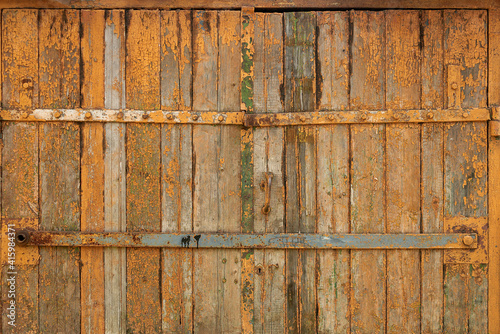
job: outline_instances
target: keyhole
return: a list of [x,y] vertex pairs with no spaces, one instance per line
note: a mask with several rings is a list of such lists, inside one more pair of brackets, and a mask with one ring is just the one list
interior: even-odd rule
[[260,276],[261,275],[264,273],[262,266],[261,267],[260,265],[256,267],[256,274]]

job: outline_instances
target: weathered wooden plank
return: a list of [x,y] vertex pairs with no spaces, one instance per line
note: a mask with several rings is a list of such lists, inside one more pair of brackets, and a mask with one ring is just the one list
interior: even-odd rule
[[[283,139],[284,134],[283,129],[278,128],[254,129],[254,181],[253,190],[254,196],[255,232],[284,232],[284,200]],[[254,88],[254,106],[256,112],[265,112],[270,113],[283,111],[283,103],[281,99],[280,88],[283,84],[283,39],[282,35],[283,27],[283,15],[275,13],[258,13],[256,17],[255,25]],[[285,252],[281,250],[255,250],[255,297],[254,328],[256,333],[285,333],[285,307],[286,303],[285,284]],[[273,172],[270,194],[270,206],[271,210],[267,216],[262,213],[262,208],[265,204],[265,192],[261,190],[260,183],[265,180],[265,173]]]
[[[444,165],[445,177],[445,193],[444,211],[445,217],[483,217],[487,215],[487,189],[486,185],[487,171],[487,129],[485,123],[453,123],[445,125],[445,161]],[[445,54],[444,53],[445,65],[459,65],[458,102],[462,107],[486,105],[487,38],[486,33],[486,11],[444,11],[445,34],[444,38]],[[487,331],[487,276],[473,269],[475,265],[467,264],[446,264],[445,269],[445,288],[444,331],[460,333],[475,333]],[[479,281],[475,276],[480,276]]]
[[[160,126],[155,124],[128,124],[126,130],[127,164],[127,231],[138,231],[142,230],[161,231],[161,177]],[[126,47],[126,102],[129,109],[160,109],[160,11],[138,10],[126,13],[127,26]],[[137,333],[144,332],[160,332],[162,327],[161,302],[160,251],[156,249],[127,250],[127,332]]]
[[[500,328],[500,301],[500,239],[496,236],[500,235],[500,207],[496,199],[500,198],[500,182],[498,169],[500,165],[500,142],[498,137],[489,136],[489,182],[488,186],[489,190],[489,226],[490,230],[489,239],[489,274],[488,279],[489,283],[488,294],[488,313],[489,331],[493,333],[498,328]],[[489,60],[488,73],[488,104],[491,106],[500,106],[500,68],[494,64],[500,64],[500,10],[490,10],[488,14],[489,16],[488,40],[489,49],[488,62]],[[497,107],[497,114],[500,112]]]
[[[316,153],[317,131],[316,127],[295,127],[285,129],[286,171],[286,232],[307,232],[312,233],[316,231]],[[285,109],[296,112],[314,109],[316,104],[315,85],[315,47],[316,15],[310,12],[300,12],[296,13],[284,13],[284,35],[285,83],[284,87],[285,97]],[[288,297],[287,304],[287,328],[290,333],[309,332],[316,332],[316,287],[315,283],[316,267],[316,251],[288,251],[286,261],[287,269],[286,280]]]
[[[126,231],[126,164],[125,141],[125,124],[109,123],[104,125],[105,137],[104,164],[104,191],[105,231]],[[105,24],[104,39],[105,43],[104,58],[104,104],[106,108],[119,109],[125,108],[125,21],[125,12],[121,10],[112,10],[105,13]],[[105,332],[124,334],[126,330],[126,250],[118,248],[104,249],[105,276],[104,280],[105,294],[104,298],[105,308]]]
[[[318,170],[317,174],[318,220],[318,233],[349,233],[349,126],[334,126],[322,126],[318,128]],[[348,47],[349,33],[349,14],[345,12],[318,12],[318,50],[316,69],[318,86],[317,91],[317,104],[319,109],[334,110],[342,110],[348,108],[349,86],[349,51]],[[318,258],[318,333],[346,333],[350,331],[350,251],[318,251]]]
[[[420,233],[420,126],[415,124],[402,125],[389,123],[386,127],[386,172],[387,224],[386,231],[392,233]],[[420,19],[418,11],[387,11],[386,16],[386,107],[390,109],[405,109],[418,108],[420,104],[420,46]],[[387,251],[387,329],[388,333],[418,332],[420,328],[420,255],[418,251]]]
[[[254,105],[254,69],[255,47],[255,29],[256,17],[253,8],[243,8],[241,14],[241,48],[240,93],[241,109],[248,113],[252,113]],[[250,233],[254,231],[254,211],[253,207],[254,201],[253,187],[254,181],[254,136],[253,128],[243,128],[241,131],[241,232]],[[254,297],[255,293],[254,266],[254,249],[241,250],[241,332],[245,334],[254,332]]]
[[[351,130],[351,206],[351,233],[384,233],[386,221],[385,206],[385,177],[384,173],[385,153],[385,125],[352,125]],[[381,12],[351,12],[352,27],[351,64],[352,69],[350,85],[350,109],[357,108],[369,109],[384,108],[385,94],[385,48],[384,44],[385,26],[385,14]],[[385,333],[386,329],[386,251],[351,251],[351,331],[362,333]]]
[[435,8],[439,9],[446,8],[499,8],[500,6],[496,0],[413,0],[402,0],[395,2],[386,2],[374,0],[344,0],[333,2],[326,0],[320,0],[313,3],[306,0],[292,0],[285,2],[277,2],[273,0],[217,0],[213,1],[201,0],[190,0],[165,2],[161,0],[117,0],[102,0],[98,1],[94,0],[75,0],[70,3],[62,0],[19,0],[14,3],[8,0],[0,0],[0,8],[64,8],[68,7],[77,8],[155,8],[176,9],[180,8],[209,9],[238,9],[248,6],[265,9],[274,8],[278,10],[281,8],[298,9],[302,8],[307,9],[315,8],[322,9],[342,9],[361,8],[372,9],[413,8],[417,9],[424,8]]
[[[162,232],[192,232],[192,125],[162,125],[161,143],[162,165]],[[162,11],[161,16],[161,86],[162,108],[176,110],[187,108],[191,105],[191,57],[192,51],[191,24],[191,11]],[[167,333],[192,333],[192,250],[175,250],[163,249],[162,254],[162,330]]]
[[[422,155],[421,160],[421,192],[422,232],[426,233],[430,232],[443,233],[443,138],[443,124],[428,125],[423,123],[421,138]],[[425,108],[444,108],[443,77],[444,68],[443,63],[443,35],[444,31],[442,11],[423,11],[421,27],[423,35],[423,40],[421,80],[422,89],[421,106]],[[422,251],[421,258],[421,333],[441,333],[443,329],[443,281],[443,251]]]
[[[3,123],[2,128],[2,186],[1,205],[3,218],[39,218],[39,190],[38,125],[31,123]],[[2,101],[4,107],[29,108],[38,106],[38,77],[33,74],[38,72],[38,35],[37,22],[38,12],[34,10],[3,10],[2,15],[2,51],[1,55],[3,74]],[[16,287],[16,327],[9,325],[6,315],[7,305],[3,304],[1,327],[2,333],[13,333],[17,332],[34,333],[39,332],[38,297],[38,249],[34,248],[30,254],[25,254],[17,248],[16,255],[17,282]],[[22,255],[32,255],[36,258],[36,262],[23,264]],[[2,262],[2,282],[6,282],[6,268]],[[5,301],[9,300],[6,289],[2,289],[2,297]],[[26,87],[22,85],[23,80],[27,83],[32,83]],[[37,229],[39,224],[30,227]],[[29,226],[15,226],[20,228]]]
[[[104,124],[92,123],[83,123],[82,128],[82,138],[81,177],[82,181],[81,204],[81,231],[104,231],[104,153],[103,149],[104,133]],[[82,10],[81,15],[81,51],[83,71],[82,86],[82,108],[95,108],[104,107],[104,28],[105,24],[104,11],[96,11]],[[81,271],[81,333],[104,333],[104,298],[105,294],[104,285],[104,253],[102,248],[82,248],[81,253],[82,266]]]
[[[41,215],[40,228],[48,230],[80,230],[80,127],[76,123],[52,124],[41,124],[40,133],[40,176]],[[40,50],[39,54],[40,106],[46,108],[75,107],[80,105],[80,41],[79,37],[80,13],[76,10],[41,10],[39,16],[39,40]],[[39,292],[40,332],[80,332],[80,273],[79,269],[80,253],[79,248],[44,248],[40,250],[41,257],[39,271]]]

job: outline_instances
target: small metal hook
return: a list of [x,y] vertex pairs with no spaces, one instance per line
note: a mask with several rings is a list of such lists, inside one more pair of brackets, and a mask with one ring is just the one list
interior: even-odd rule
[[273,175],[273,173],[269,172],[265,172],[267,173],[264,173],[265,178],[261,183],[261,190],[266,192],[265,193],[265,203],[261,210],[264,215],[268,215],[269,214],[271,210],[270,203],[270,198],[271,186]]

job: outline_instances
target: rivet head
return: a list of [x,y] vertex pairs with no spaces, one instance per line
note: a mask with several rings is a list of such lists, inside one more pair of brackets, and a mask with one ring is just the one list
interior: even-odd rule
[[221,122],[225,121],[224,120],[224,119],[223,115],[219,115],[218,117],[218,121]]
[[29,114],[27,112],[23,112],[21,116],[23,117],[21,118],[28,118]]
[[143,114],[142,115],[143,120],[144,119],[148,119],[149,118],[149,114],[145,113]]
[[362,114],[360,117],[361,120],[364,121],[367,119],[367,115],[366,114]]
[[25,89],[29,88],[29,83],[28,82],[24,82],[22,85],[24,89],[25,87]]
[[429,119],[433,119],[434,116],[432,112],[428,112],[430,113],[427,113],[426,117]]
[[86,111],[85,116],[86,119],[90,119],[92,116],[93,115],[89,112],[87,112]]
[[57,111],[54,113],[54,117],[56,118],[60,118],[62,115],[63,114],[59,111]]
[[451,85],[451,88],[454,90],[458,89],[458,84],[455,82],[454,81]]
[[306,117],[304,116],[300,116],[299,118],[301,122],[305,122],[306,121]]
[[331,122],[332,121],[335,119],[334,115],[329,115],[328,118]]
[[224,264],[227,262],[226,258],[223,258],[222,260],[222,264],[223,262]]
[[117,115],[118,120],[119,119],[123,119],[124,117],[124,113],[122,112],[118,112]]
[[193,115],[192,117],[193,121],[197,121],[199,117],[198,115]]
[[464,236],[462,242],[463,240],[464,245],[469,246],[471,246],[472,245],[474,241],[472,237],[470,236]]
[[463,118],[468,118],[469,117],[469,113],[468,112],[464,112],[462,115]]
[[173,120],[173,118],[174,118],[172,114],[168,114],[170,115],[167,115],[167,119],[169,120]]
[[396,114],[393,115],[393,117],[396,121],[397,120],[400,118],[400,115],[396,113]]

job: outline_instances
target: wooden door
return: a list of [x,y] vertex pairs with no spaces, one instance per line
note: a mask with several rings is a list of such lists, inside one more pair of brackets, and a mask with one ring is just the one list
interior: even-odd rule
[[[500,332],[498,232],[498,181],[499,145],[488,129],[489,106],[499,105],[500,12],[493,10],[428,10],[255,12],[251,10],[65,10],[4,9],[1,16],[2,116],[1,164],[2,258],[2,333],[496,333]],[[73,247],[38,246],[10,246],[13,231],[21,229],[47,231],[118,232],[211,234],[215,233],[368,234],[476,233],[473,249],[391,249],[390,245],[376,244],[370,249],[286,249],[192,248],[187,238],[185,248]]]

